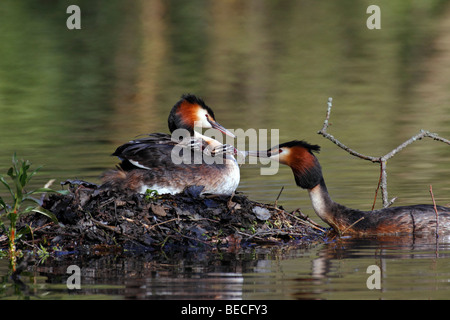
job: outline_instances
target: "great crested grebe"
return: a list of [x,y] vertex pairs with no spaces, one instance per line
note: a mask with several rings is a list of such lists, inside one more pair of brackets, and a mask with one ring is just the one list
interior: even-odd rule
[[[127,190],[139,193],[145,193],[147,189],[154,190],[161,194],[167,193],[174,194],[181,193],[188,186],[203,186],[201,193],[225,195],[231,195],[238,186],[240,178],[240,171],[236,160],[233,155],[236,151],[232,146],[223,144],[194,130],[195,124],[203,128],[214,128],[234,138],[234,134],[216,122],[213,111],[199,97],[189,94],[181,97],[171,110],[168,120],[169,129],[172,134],[177,129],[185,129],[191,140],[187,143],[177,141],[178,137],[173,138],[171,134],[159,133],[149,134],[142,138],[130,141],[117,148],[113,155],[118,157],[121,161],[117,169],[105,172],[102,177],[103,187],[118,190]],[[173,162],[173,156],[178,154],[178,152],[173,153],[175,146],[181,147],[188,157]]]
[[[362,211],[346,207],[333,201],[327,190],[319,161],[313,153],[320,151],[320,146],[312,145],[305,142],[296,140],[273,147],[266,151],[251,151],[247,153],[251,156],[269,158],[289,166],[293,172],[296,184],[300,187],[308,190],[314,211],[325,222],[329,225],[340,235],[344,230],[346,234],[380,234],[436,232],[436,213],[433,205],[426,204],[406,206],[392,207],[371,211]],[[436,206],[439,218],[438,233],[450,233],[450,207]]]

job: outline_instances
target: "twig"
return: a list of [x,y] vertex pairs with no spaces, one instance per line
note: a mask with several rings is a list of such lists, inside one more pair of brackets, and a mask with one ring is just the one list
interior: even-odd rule
[[38,231],[50,225],[54,224],[54,222],[50,222],[48,223],[43,225],[35,228],[33,229],[32,230],[32,236],[34,231],[35,232]]
[[[271,206],[272,205],[268,205],[267,208],[272,208],[282,215],[283,215],[283,217],[286,215],[291,217],[302,224],[318,230],[322,232],[326,232],[325,231],[321,226],[317,224],[312,220],[308,217],[303,214],[299,209],[297,209],[291,214],[284,210],[279,208],[275,205]],[[293,214],[295,212],[299,212],[305,218],[301,217],[298,217]]]
[[362,159],[368,160],[374,162],[379,162],[379,157],[373,157],[364,155],[357,152],[348,147],[335,138],[332,134],[327,133],[327,129],[329,125],[329,120],[331,112],[332,104],[332,100],[331,96],[328,100],[328,107],[325,121],[322,128],[319,132],[317,133],[322,135],[352,155],[353,155]]
[[371,210],[373,211],[375,207],[376,202],[379,188],[380,188],[382,176],[382,170],[380,170],[380,175],[377,187],[375,191],[375,194],[373,204]]
[[344,230],[343,231],[340,235],[342,236],[347,231],[359,222],[365,218],[366,217],[362,217],[360,218],[353,223]]
[[315,223],[307,217],[305,217],[309,220],[307,220],[297,217],[294,215],[287,212],[285,212],[285,214],[295,219],[302,224],[306,225],[310,227],[318,230],[322,232],[325,232],[325,230],[319,225]]
[[140,221],[138,221],[124,217],[123,218],[123,219],[129,222],[138,223],[142,225],[145,229],[150,230],[151,230],[158,226],[171,222],[179,220],[179,218],[175,218],[164,221],[150,226]]
[[290,232],[289,229],[297,230],[294,228],[284,228],[282,229],[273,229],[261,231],[259,231],[251,235],[247,233],[237,230],[237,234],[238,233],[247,237],[245,240],[247,241],[253,238],[257,238],[261,240],[265,239],[260,237],[275,236],[285,235],[296,236],[304,236],[304,234],[303,233],[295,232]]
[[429,192],[430,192],[433,203],[436,216],[436,237],[438,237],[439,223],[439,217],[437,208],[433,192],[432,187],[432,185],[430,185],[430,187]]
[[280,197],[282,192],[283,192],[284,188],[284,187],[283,185],[275,201],[274,206],[277,207],[277,203]]
[[95,219],[91,216],[91,221],[97,226],[113,232],[118,234],[122,234],[119,229],[118,227],[110,226],[103,223]]
[[380,180],[376,192],[374,202],[375,203],[378,191],[381,187],[383,206],[388,207],[397,199],[395,198],[388,200],[387,183],[387,161],[406,147],[414,142],[427,137],[437,141],[443,142],[450,145],[450,140],[441,137],[435,133],[424,130],[420,130],[420,132],[413,136],[385,155],[378,157],[364,155],[348,147],[342,143],[332,135],[327,132],[332,106],[332,98],[330,97],[327,104],[327,112],[322,129],[317,132],[332,142],[352,155],[362,159],[370,161],[374,163],[380,163]]

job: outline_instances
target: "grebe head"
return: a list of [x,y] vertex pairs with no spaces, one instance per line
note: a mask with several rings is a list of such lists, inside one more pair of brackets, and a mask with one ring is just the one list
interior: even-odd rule
[[323,178],[322,175],[321,167],[316,157],[313,152],[320,152],[320,146],[316,145],[312,145],[304,141],[296,140],[284,143],[271,148],[266,151],[248,152],[250,156],[262,157],[277,161],[288,166],[292,169],[297,185],[302,188],[307,189],[311,189],[318,185]]
[[193,136],[194,132],[194,126],[199,125],[203,128],[213,128],[218,130],[225,134],[235,138],[235,135],[218,123],[215,119],[214,112],[205,104],[203,100],[191,94],[187,94],[182,96],[180,100],[175,104],[170,113],[168,121],[169,129],[172,132],[180,128],[187,129]]

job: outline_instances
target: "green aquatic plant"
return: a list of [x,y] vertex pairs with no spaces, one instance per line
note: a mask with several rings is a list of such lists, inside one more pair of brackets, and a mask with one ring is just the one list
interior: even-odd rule
[[[18,160],[15,153],[12,158],[12,165],[7,172],[7,176],[13,181],[9,184],[4,177],[0,175],[0,182],[4,185],[11,196],[12,203],[9,206],[4,199],[0,196],[0,229],[8,238],[8,254],[10,261],[10,265],[13,271],[15,271],[17,256],[21,253],[16,250],[16,241],[24,234],[30,231],[30,225],[17,231],[16,225],[19,218],[24,215],[31,212],[37,212],[42,214],[57,222],[56,216],[51,212],[41,206],[41,200],[34,197],[32,195],[53,192],[63,194],[67,194],[68,190],[60,190],[58,191],[45,187],[29,191],[25,189],[31,178],[43,167],[41,166],[30,172],[31,163],[27,160]],[[9,226],[4,222],[5,218],[9,222]]]

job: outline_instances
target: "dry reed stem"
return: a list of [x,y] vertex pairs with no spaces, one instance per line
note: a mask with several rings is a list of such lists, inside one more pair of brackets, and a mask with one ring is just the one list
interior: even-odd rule
[[340,233],[340,236],[342,236],[350,229],[359,222],[363,220],[364,220],[365,217],[361,217],[345,229],[344,229],[342,233]]
[[430,187],[429,192],[430,192],[434,207],[434,209],[436,216],[436,237],[438,237],[439,223],[439,217],[437,208],[433,192],[432,187],[432,185],[430,185]]

